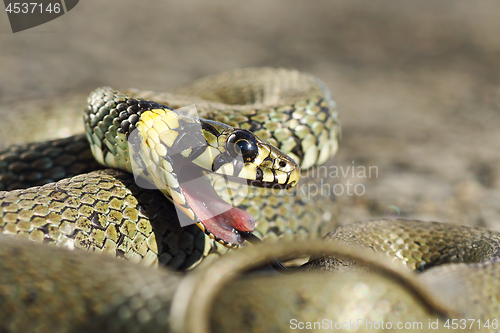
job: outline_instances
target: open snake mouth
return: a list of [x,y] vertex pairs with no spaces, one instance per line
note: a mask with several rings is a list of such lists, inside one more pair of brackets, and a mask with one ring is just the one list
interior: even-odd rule
[[[242,209],[233,206],[221,198],[206,175],[208,171],[186,159],[181,157],[174,162],[174,165],[180,166],[178,170],[179,185],[190,208],[196,216],[198,226],[208,235],[212,238],[228,247],[235,247],[244,242],[247,234],[255,229],[255,219],[249,213]],[[258,173],[255,180],[223,174],[213,173],[224,178],[229,181],[256,187],[261,187],[277,189],[287,189],[294,186],[295,182],[282,184],[278,183],[278,177],[273,170],[274,181],[266,183]],[[287,175],[287,182],[290,176],[291,175]]]
[[222,199],[211,185],[209,181],[204,175],[203,169],[192,164],[188,164],[183,166],[179,174],[179,184],[183,192],[187,202],[196,216],[199,226],[207,235],[229,247],[234,247],[244,242],[244,238],[241,233],[252,232],[255,227],[255,219],[246,211],[233,206]]

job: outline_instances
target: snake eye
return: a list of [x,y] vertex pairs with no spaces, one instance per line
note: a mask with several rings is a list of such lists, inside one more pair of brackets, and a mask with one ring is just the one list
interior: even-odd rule
[[254,136],[250,132],[243,130],[237,130],[228,136],[226,143],[226,149],[231,156],[235,158],[238,156],[242,156],[244,161],[247,162],[252,161],[258,154],[258,148],[256,140]]

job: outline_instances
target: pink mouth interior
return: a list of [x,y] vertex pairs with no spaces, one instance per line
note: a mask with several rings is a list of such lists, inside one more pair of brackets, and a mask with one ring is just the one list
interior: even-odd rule
[[216,237],[233,244],[240,244],[244,241],[238,231],[247,232],[253,231],[255,227],[255,220],[250,214],[243,210],[232,206],[220,198],[214,189],[212,188],[207,180],[202,178],[196,178],[195,180],[183,182],[180,184],[188,203],[205,228]]

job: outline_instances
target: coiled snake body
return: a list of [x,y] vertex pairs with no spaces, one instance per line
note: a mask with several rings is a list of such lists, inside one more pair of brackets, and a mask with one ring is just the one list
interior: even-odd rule
[[[318,238],[335,227],[335,200],[330,197],[311,196],[297,185],[300,167],[304,171],[326,163],[335,152],[340,131],[334,104],[325,85],[310,75],[280,69],[260,68],[239,70],[200,80],[175,95],[136,91],[120,93],[107,88],[98,89],[91,96],[84,115],[86,135],[7,148],[0,153],[0,186],[9,191],[0,192],[0,226],[5,234],[28,238],[34,243],[7,237],[0,238],[0,326],[5,332],[83,331],[204,331],[210,322],[215,331],[288,331],[294,314],[302,322],[328,316],[331,320],[348,318],[347,312],[335,308],[335,304],[350,301],[352,318],[426,319],[463,318],[470,312],[481,318],[498,314],[496,299],[476,297],[469,266],[459,269],[462,280],[451,278],[455,285],[470,288],[462,294],[489,311],[463,312],[463,302],[455,303],[430,295],[426,285],[448,299],[453,292],[449,288],[439,288],[439,281],[449,273],[430,271],[419,280],[400,267],[394,269],[387,260],[348,245],[337,246],[339,242],[355,243],[399,258],[410,268],[423,270],[446,262],[487,262],[478,278],[495,277],[499,235],[493,232],[449,225],[402,221],[367,222],[343,228],[328,237],[336,243],[277,245],[273,247],[248,247],[210,265],[210,259],[244,243],[248,232],[262,239]],[[273,254],[279,255],[338,254],[338,259],[314,259],[307,265],[310,272],[287,276],[257,276],[231,282],[237,272],[246,270]],[[205,267],[196,269],[185,278],[175,273],[143,267],[160,264],[173,268],[193,268],[201,262]],[[362,270],[352,278],[328,278],[317,269]],[[332,290],[334,281],[345,285],[346,290],[364,289],[364,294],[353,304],[351,295]],[[65,251],[60,248],[102,252],[145,264],[140,266],[106,257],[88,255],[82,251]],[[100,164],[120,170],[98,170],[89,150]],[[272,296],[273,288],[288,291],[288,296]],[[316,183],[320,180],[308,177],[299,183]],[[495,285],[489,282],[485,290],[496,292]],[[175,109],[195,103],[183,113]],[[145,187],[158,187],[165,195]],[[367,306],[379,315],[372,318]],[[381,310],[377,308],[380,300],[386,305]],[[57,246],[40,246],[36,242]],[[181,228],[179,221],[189,225]],[[375,268],[375,273],[363,272]]]

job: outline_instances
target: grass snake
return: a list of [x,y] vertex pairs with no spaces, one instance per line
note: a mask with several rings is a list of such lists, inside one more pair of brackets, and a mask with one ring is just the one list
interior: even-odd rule
[[[173,94],[133,90],[122,92],[100,87],[90,95],[84,114],[85,134],[63,139],[17,145],[0,150],[0,194],[0,223],[3,233],[0,244],[0,332],[85,332],[92,330],[115,332],[163,332],[240,331],[289,331],[293,318],[303,323],[328,318],[331,322],[351,319],[428,322],[441,319],[440,328],[450,318],[493,321],[499,313],[495,280],[499,235],[492,231],[447,224],[412,221],[365,221],[335,230],[336,198],[308,194],[304,185],[332,181],[310,176],[307,171],[330,162],[337,149],[340,130],[336,108],[325,85],[311,75],[285,69],[255,68],[228,72],[197,81]],[[315,254],[299,273],[288,276],[265,273],[240,275],[276,256],[290,257]],[[264,240],[282,240],[277,243],[267,242],[262,246],[244,246],[214,262],[219,255],[245,243],[246,232]],[[187,275],[153,267],[159,265],[178,270],[192,269]],[[304,240],[327,235],[326,242]],[[84,252],[103,252],[109,256],[90,255]],[[324,274],[325,271],[348,271],[343,274]],[[463,291],[457,299],[454,287]],[[190,225],[181,227],[181,221],[190,221]],[[130,262],[117,260],[111,257],[127,258]],[[418,275],[406,268],[425,272]],[[196,108],[182,108],[195,103]],[[390,256],[379,256],[371,250]],[[303,173],[299,182],[299,166]]]

